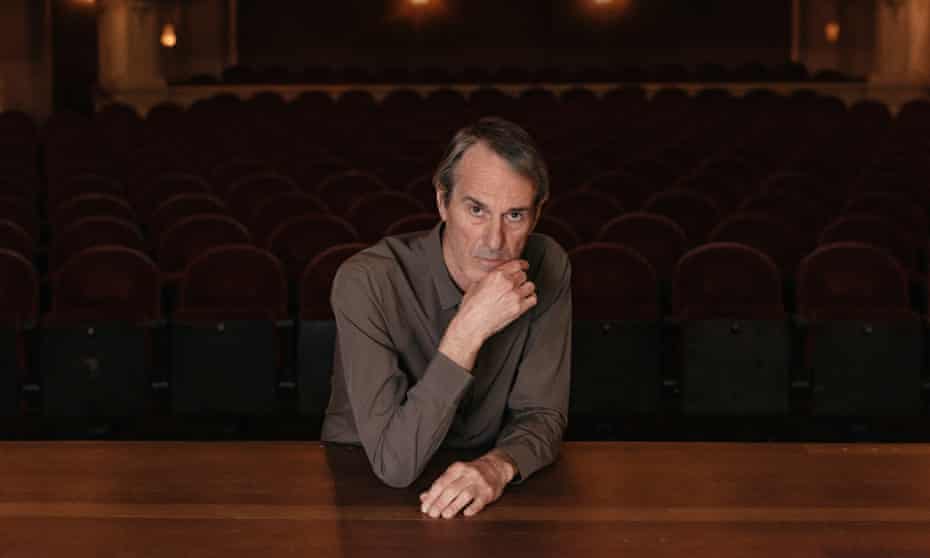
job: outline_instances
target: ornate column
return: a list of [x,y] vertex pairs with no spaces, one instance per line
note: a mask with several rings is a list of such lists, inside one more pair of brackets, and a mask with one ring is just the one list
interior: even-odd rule
[[106,90],[112,92],[139,89],[149,89],[163,87],[165,83],[161,69],[159,35],[159,13],[157,9],[157,3],[150,0],[102,0],[98,21],[99,49],[99,73],[100,85]]
[[872,81],[891,83],[923,83],[930,80],[930,55],[927,51],[930,46],[930,4],[925,0],[877,0],[877,16],[875,72],[872,77]]
[[51,39],[52,17],[51,0],[5,0],[0,5],[0,19],[4,24],[5,33],[0,38],[0,111],[12,109],[23,110],[41,119],[46,117],[52,110],[52,50]]

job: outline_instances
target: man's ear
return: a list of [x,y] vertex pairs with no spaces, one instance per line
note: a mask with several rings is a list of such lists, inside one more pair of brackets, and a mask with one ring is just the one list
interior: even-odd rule
[[445,205],[445,193],[437,187],[436,189],[436,194],[437,206],[441,220],[445,222],[447,218],[447,208]]

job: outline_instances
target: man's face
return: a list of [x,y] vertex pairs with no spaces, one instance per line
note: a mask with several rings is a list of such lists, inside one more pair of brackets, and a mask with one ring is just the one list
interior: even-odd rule
[[453,279],[464,292],[496,267],[520,256],[536,219],[533,203],[535,188],[531,181],[512,170],[508,162],[480,142],[467,149],[459,161],[455,171],[455,185],[447,207],[442,192],[436,191],[440,215],[445,224],[443,240],[443,254],[446,265]]

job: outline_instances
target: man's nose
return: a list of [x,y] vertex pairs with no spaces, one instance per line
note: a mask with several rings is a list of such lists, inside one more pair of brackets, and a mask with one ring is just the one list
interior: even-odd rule
[[491,219],[485,232],[485,244],[488,249],[495,252],[499,251],[503,247],[504,235],[502,219],[496,218],[498,219]]

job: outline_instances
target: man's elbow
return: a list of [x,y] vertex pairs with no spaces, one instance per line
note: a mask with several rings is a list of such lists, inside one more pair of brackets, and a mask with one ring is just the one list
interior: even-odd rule
[[420,474],[412,466],[398,464],[391,466],[383,466],[375,469],[376,476],[385,484],[393,488],[406,488],[413,484]]

